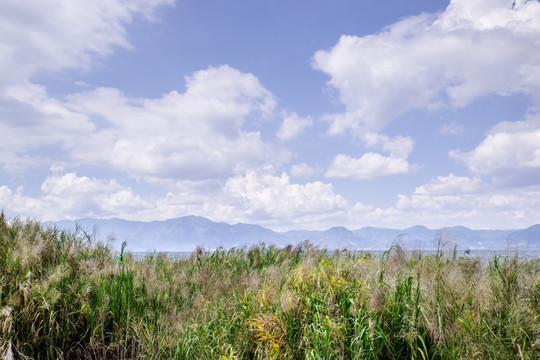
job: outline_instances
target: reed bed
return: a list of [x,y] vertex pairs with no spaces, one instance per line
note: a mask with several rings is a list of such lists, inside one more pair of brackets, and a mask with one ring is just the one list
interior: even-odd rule
[[221,249],[210,252],[199,249],[187,258],[172,258],[158,252],[139,259],[123,250],[118,254],[83,231],[68,233],[42,226],[37,222],[8,219],[2,214],[0,218],[0,357],[6,359],[370,359],[540,359],[540,258],[527,259],[517,256],[495,256],[489,259],[461,257],[441,250],[434,254],[408,253],[396,246],[378,257],[364,252],[336,251],[331,253],[306,244],[280,249],[262,244],[248,249]]

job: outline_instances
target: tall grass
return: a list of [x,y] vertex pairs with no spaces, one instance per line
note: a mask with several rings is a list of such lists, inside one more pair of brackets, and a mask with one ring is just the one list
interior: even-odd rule
[[245,249],[219,249],[209,253],[200,248],[189,257],[177,259],[153,253],[141,259],[123,250],[118,254],[83,232],[68,233],[42,227],[38,222],[5,219],[3,213],[0,217],[0,357],[6,359],[122,359],[126,358],[169,359],[533,359],[540,359],[540,260],[498,256],[488,259],[461,257],[440,251],[433,255],[408,254],[396,246],[381,256],[343,251],[329,253],[305,243],[300,246],[280,249],[263,245]]

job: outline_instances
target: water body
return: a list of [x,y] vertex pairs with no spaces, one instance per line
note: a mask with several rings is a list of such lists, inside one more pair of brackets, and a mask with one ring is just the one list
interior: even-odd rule
[[[446,257],[453,257],[454,255],[457,257],[490,259],[496,256],[505,257],[512,257],[516,256],[523,259],[529,259],[540,258],[540,250],[526,250],[506,249],[504,250],[459,250],[455,252],[452,250],[442,250]],[[162,254],[173,259],[179,259],[186,258],[192,255],[195,251],[175,251],[171,252],[132,252],[135,258],[142,259],[150,255],[156,256]],[[414,254],[423,256],[436,254],[438,250],[405,250],[405,253],[410,256]],[[375,256],[381,256],[389,250],[357,250],[356,253],[369,253]],[[328,254],[333,254],[335,250],[328,250]]]

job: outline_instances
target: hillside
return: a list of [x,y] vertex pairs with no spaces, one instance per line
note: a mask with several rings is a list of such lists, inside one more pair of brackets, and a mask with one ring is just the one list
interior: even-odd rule
[[403,248],[432,250],[437,248],[440,243],[446,246],[463,250],[495,250],[514,249],[539,251],[540,247],[540,224],[525,229],[511,230],[475,230],[460,226],[437,229],[429,229],[423,226],[416,226],[405,229],[392,229],[369,227],[353,230],[342,227],[336,227],[323,231],[292,230],[285,232],[276,232],[258,225],[238,223],[233,225],[221,222],[215,222],[203,217],[187,216],[163,221],[144,222],[115,219],[100,220],[96,219],[82,219],[75,221],[61,221],[53,224],[61,229],[74,230],[77,225],[89,233],[94,233],[98,239],[109,240],[115,248],[119,248],[122,242],[126,241],[129,249],[133,251],[193,251],[198,245],[208,249],[241,247],[265,243],[281,247],[290,244],[295,245],[307,240],[318,247],[330,249],[375,250],[386,249],[397,241]]

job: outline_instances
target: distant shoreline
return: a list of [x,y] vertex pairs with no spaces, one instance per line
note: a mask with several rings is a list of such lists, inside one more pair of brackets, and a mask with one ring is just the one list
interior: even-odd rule
[[[458,250],[455,256],[469,258],[479,258],[488,259],[495,256],[508,257],[515,257],[529,259],[540,258],[540,250],[515,250],[502,249],[498,250]],[[195,250],[191,251],[133,251],[129,253],[133,254],[136,258],[140,259],[153,254],[163,254],[173,259],[180,258],[185,258],[195,253]],[[376,256],[381,256],[389,250],[367,250],[346,250],[355,253],[359,253],[372,254]],[[404,252],[409,256],[414,253],[419,253],[424,256],[427,255],[432,255],[437,253],[437,249],[425,250],[407,250]],[[453,250],[443,250],[443,253],[447,256],[453,254]],[[218,249],[214,249],[204,250],[211,253]],[[328,253],[332,253],[337,250],[327,250]],[[227,251],[229,249],[222,249],[223,251]]]

